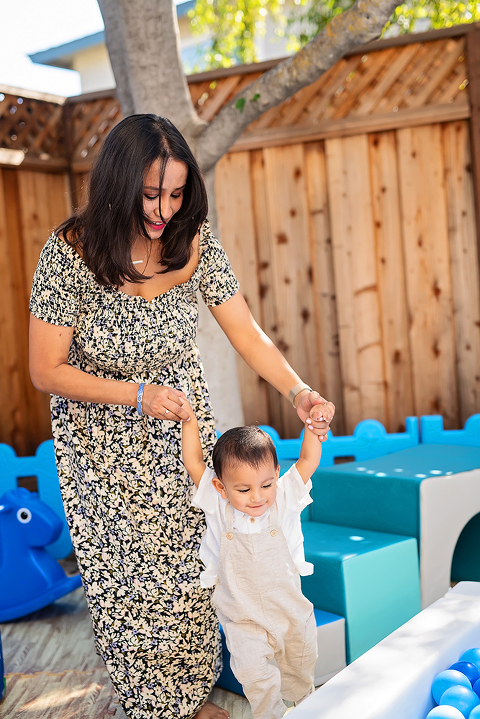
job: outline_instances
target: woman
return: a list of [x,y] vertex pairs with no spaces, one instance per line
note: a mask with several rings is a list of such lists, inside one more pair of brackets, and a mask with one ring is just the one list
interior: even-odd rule
[[[59,476],[67,517],[93,624],[97,649],[104,659],[126,714],[134,719],[184,717],[223,719],[229,715],[206,700],[219,667],[217,622],[208,591],[200,588],[198,549],[204,530],[203,513],[190,506],[192,485],[181,462],[181,421],[188,419],[180,400],[186,396],[196,411],[206,456],[212,451],[215,435],[211,406],[196,343],[197,289],[232,344],[250,366],[293,402],[302,421],[314,405],[325,401],[307,388],[252,319],[223,250],[208,230],[206,193],[200,171],[183,137],[168,120],[152,115],[134,115],[120,122],[107,138],[92,171],[87,205],[53,232],[42,252],[33,283],[31,300],[30,367],[32,381],[39,390],[51,393],[52,425]],[[329,424],[321,419],[314,423],[317,435],[325,435]]]

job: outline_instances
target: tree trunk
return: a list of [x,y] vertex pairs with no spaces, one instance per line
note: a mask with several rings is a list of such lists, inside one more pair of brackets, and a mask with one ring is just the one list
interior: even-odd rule
[[[244,420],[238,376],[235,351],[201,299],[199,297],[199,320],[198,343],[204,366],[215,418],[217,430],[222,432],[231,427],[243,425]],[[216,205],[215,186],[215,175],[216,165],[205,174],[209,203],[209,220],[213,234],[219,239],[218,218]]]

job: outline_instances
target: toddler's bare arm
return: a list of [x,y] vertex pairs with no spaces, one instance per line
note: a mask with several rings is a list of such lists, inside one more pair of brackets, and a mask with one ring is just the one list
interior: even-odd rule
[[[310,418],[308,418],[305,424],[304,436],[301,448],[300,457],[296,463],[296,467],[305,484],[306,484],[318,467],[321,457],[323,436],[321,439],[312,431],[312,427],[317,425],[317,421]],[[314,407],[311,412],[311,414],[317,409]]]
[[189,416],[189,420],[182,423],[182,457],[185,467],[196,487],[198,487],[206,466],[203,458],[203,454],[198,427],[198,422],[192,409],[187,400],[182,400],[182,406]]

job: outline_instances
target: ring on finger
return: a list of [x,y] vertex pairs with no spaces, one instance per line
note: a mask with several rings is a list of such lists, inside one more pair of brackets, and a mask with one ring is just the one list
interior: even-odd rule
[[169,411],[167,408],[164,413],[164,417],[165,416],[169,413]]

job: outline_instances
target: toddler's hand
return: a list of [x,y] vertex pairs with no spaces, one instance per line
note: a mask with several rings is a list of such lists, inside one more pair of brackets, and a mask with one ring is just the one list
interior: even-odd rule
[[332,420],[335,413],[335,406],[330,402],[326,401],[320,404],[314,405],[311,409],[309,413],[309,419],[317,421],[323,421],[329,424]]
[[335,409],[334,405],[330,402],[326,402],[318,405],[314,405],[309,412],[309,416],[306,420],[305,426],[311,431],[316,433],[320,442],[326,441],[328,432],[330,428],[329,425],[334,415]]

